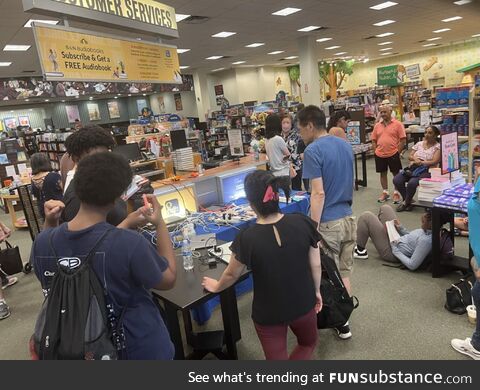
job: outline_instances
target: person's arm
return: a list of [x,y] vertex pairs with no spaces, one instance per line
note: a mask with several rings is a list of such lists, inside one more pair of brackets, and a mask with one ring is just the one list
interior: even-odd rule
[[320,224],[322,214],[324,206],[325,200],[325,194],[323,182],[322,177],[311,180],[311,217],[316,223]]
[[44,203],[44,208],[45,216],[44,229],[53,228],[58,226],[63,211],[66,205],[62,202],[57,200],[50,200]]
[[400,139],[398,150],[399,154],[400,153],[404,150],[406,143],[406,135],[405,137]]
[[438,165],[440,163],[441,157],[441,152],[440,150],[436,150],[432,159],[427,161],[423,161],[422,164],[429,167]]
[[398,151],[400,154],[404,150],[406,143],[406,134],[404,125],[400,122],[396,122],[399,123],[398,133],[400,141],[399,144]]
[[232,253],[229,264],[218,281],[214,279],[206,277],[203,278],[202,285],[204,288],[206,290],[213,293],[217,293],[222,291],[230,287],[238,280],[246,266],[237,260],[234,253]]
[[400,235],[400,236],[404,236],[410,233],[400,222],[397,218],[395,221],[394,219],[394,224],[396,229]]
[[322,272],[321,267],[320,247],[320,243],[318,243],[317,247],[311,247],[309,253],[309,259],[316,295],[317,300],[315,308],[316,312],[317,313],[321,311],[323,303],[320,291],[321,276]]
[[373,151],[375,152],[377,148],[377,125],[375,125],[374,129],[371,136],[372,148]]
[[432,249],[431,237],[425,237],[418,241],[414,251],[411,257],[406,256],[395,246],[392,247],[392,252],[394,256],[398,259],[410,270],[416,270],[422,263],[431,251]]

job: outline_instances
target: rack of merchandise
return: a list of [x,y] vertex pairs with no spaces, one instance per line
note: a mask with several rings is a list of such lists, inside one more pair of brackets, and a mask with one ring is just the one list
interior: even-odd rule
[[468,181],[472,183],[475,178],[475,171],[480,168],[480,91],[475,88],[470,89],[469,104],[470,109],[469,114],[469,121],[470,123],[468,141],[468,168]]
[[402,100],[404,105],[408,108],[419,111],[421,103],[432,103],[432,91],[424,86],[422,81],[417,81],[404,84],[403,89],[403,93]]
[[46,133],[37,136],[37,141],[39,152],[43,152],[48,155],[54,170],[60,170],[60,161],[64,153],[66,153],[65,142],[69,135],[73,133]]

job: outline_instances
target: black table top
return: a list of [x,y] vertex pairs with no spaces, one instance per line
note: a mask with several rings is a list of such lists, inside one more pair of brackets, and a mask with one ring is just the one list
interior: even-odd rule
[[[190,309],[205,302],[215,296],[216,294],[211,293],[204,290],[201,284],[202,280],[205,276],[219,280],[227,265],[222,262],[217,262],[217,267],[210,269],[208,265],[203,263],[198,259],[194,258],[194,270],[186,272],[183,268],[183,260],[181,255],[177,253],[177,276],[175,285],[173,289],[165,291],[156,290],[152,290],[153,294],[175,306],[180,310]],[[246,270],[239,279],[237,283],[247,278],[251,271]]]

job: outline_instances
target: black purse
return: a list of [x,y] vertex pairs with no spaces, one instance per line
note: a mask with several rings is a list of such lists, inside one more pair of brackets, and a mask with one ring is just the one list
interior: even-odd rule
[[13,275],[22,272],[23,268],[23,264],[18,246],[13,247],[8,241],[5,241],[6,245],[6,249],[0,249],[0,267],[6,275]]
[[473,285],[475,281],[473,276],[464,279],[460,279],[460,281],[456,283],[451,285],[446,291],[446,298],[445,309],[455,314],[461,315],[466,313],[466,307],[472,304],[472,297],[471,292]]
[[317,329],[335,328],[340,327],[347,323],[352,313],[359,305],[358,297],[351,297],[345,287],[334,260],[327,255],[321,252],[322,274],[322,278],[320,287],[320,291],[322,296],[323,304],[322,310],[317,315]]

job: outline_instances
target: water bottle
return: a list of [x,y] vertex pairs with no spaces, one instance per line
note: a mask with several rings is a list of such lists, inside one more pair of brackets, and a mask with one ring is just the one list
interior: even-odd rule
[[254,148],[254,157],[255,161],[259,161],[260,157],[258,148]]
[[190,244],[190,239],[189,241],[188,236],[185,236],[183,241],[182,248],[183,266],[185,271],[192,271],[194,267],[193,261],[192,252]]

